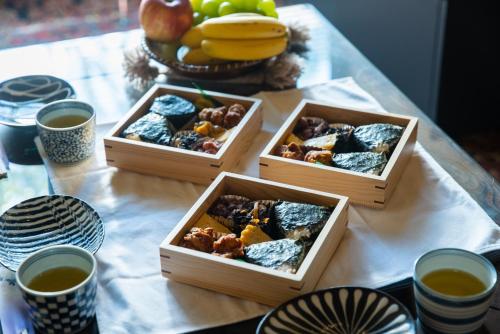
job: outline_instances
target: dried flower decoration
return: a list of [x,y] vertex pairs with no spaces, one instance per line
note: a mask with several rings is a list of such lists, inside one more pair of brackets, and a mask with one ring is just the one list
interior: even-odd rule
[[125,76],[135,87],[140,90],[144,88],[150,84],[159,74],[158,68],[150,65],[150,59],[148,55],[143,51],[141,47],[137,47],[137,48],[125,51],[124,55],[123,68],[125,72]]
[[284,53],[270,60],[266,63],[265,76],[265,83],[271,87],[277,89],[281,89],[290,88],[295,86],[298,78],[302,72],[302,59],[295,54],[289,53]]
[[310,39],[310,32],[308,27],[299,22],[293,22],[288,25],[288,32],[289,38],[288,49],[290,53],[296,53],[301,55],[308,51],[307,43]]

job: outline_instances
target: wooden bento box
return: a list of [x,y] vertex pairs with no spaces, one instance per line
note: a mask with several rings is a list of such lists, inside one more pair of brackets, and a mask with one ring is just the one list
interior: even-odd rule
[[[400,177],[412,154],[417,135],[417,118],[384,113],[362,111],[328,104],[324,104],[309,100],[303,100],[291,114],[260,155],[259,160],[261,178],[295,185],[348,196],[351,202],[375,208],[384,208],[396,186]],[[304,116],[312,116],[321,117],[332,123],[346,123],[356,126],[378,123],[387,123],[406,127],[399,141],[380,176],[347,170],[329,166],[325,166],[281,157],[272,155],[276,148],[285,142],[286,138],[292,133],[299,119]]]
[[221,171],[229,171],[247,150],[253,139],[259,133],[262,123],[262,101],[258,99],[207,91],[206,93],[225,105],[236,103],[243,105],[247,111],[245,115],[236,127],[227,140],[216,154],[193,151],[162,145],[132,140],[120,137],[123,130],[142,116],[147,113],[154,99],[165,94],[173,94],[194,102],[200,95],[199,90],[163,84],[153,86],[110,131],[105,137],[104,141],[107,164],[113,166],[141,173],[166,177],[203,184],[210,184]]
[[[277,305],[295,296],[312,291],[340,242],[347,225],[348,200],[346,197],[235,174],[223,172],[215,180],[162,243],[160,247],[161,270],[164,277],[177,281],[273,306]],[[234,194],[253,199],[278,199],[320,205],[330,205],[335,207],[327,222],[314,242],[296,273],[289,273],[237,260],[224,258],[207,253],[178,246],[183,237],[220,195]]]

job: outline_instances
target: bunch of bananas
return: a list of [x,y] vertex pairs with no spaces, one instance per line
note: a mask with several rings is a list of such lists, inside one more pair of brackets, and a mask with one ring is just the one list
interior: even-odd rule
[[285,51],[287,44],[287,27],[277,19],[250,13],[238,13],[210,19],[198,25],[193,27],[183,35],[180,41],[186,48],[180,58],[184,63],[193,64],[215,64],[227,61],[241,61],[258,60],[273,57]]

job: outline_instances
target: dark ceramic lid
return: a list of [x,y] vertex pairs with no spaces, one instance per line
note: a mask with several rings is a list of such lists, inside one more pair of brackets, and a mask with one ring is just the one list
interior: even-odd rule
[[35,124],[34,117],[39,108],[48,103],[54,101],[76,97],[73,87],[65,81],[59,78],[48,75],[31,75],[27,76],[17,77],[0,83],[0,124],[3,124],[15,127],[32,126]]

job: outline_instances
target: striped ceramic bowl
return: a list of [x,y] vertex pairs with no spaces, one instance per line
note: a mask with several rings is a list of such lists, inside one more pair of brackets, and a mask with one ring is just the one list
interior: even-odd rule
[[379,290],[360,287],[339,287],[316,291],[291,299],[270,312],[263,318],[257,330],[257,334],[296,334],[300,333],[347,334],[415,334],[414,320],[406,307],[393,297]]
[[[423,255],[416,261],[414,273],[414,291],[418,317],[423,328],[430,333],[445,333],[449,334],[470,333],[481,327],[494,295],[497,276],[494,266],[483,256],[461,249],[445,248],[431,251]],[[471,274],[480,280],[487,287],[483,292],[473,295],[462,297],[447,295],[431,289],[422,282],[422,278],[428,273],[441,269],[450,269],[463,271]]]
[[9,209],[0,216],[0,263],[11,270],[16,271],[21,262],[31,254],[36,251],[47,246],[67,244],[82,247],[93,254],[98,250],[104,240],[104,227],[100,217],[95,210],[82,200],[70,196],[56,195],[47,195],[26,200]]

